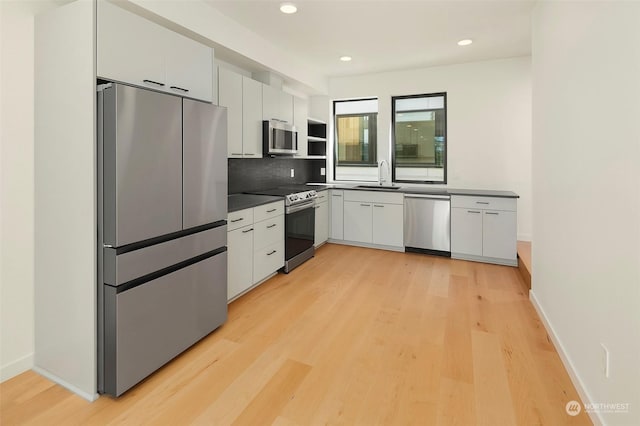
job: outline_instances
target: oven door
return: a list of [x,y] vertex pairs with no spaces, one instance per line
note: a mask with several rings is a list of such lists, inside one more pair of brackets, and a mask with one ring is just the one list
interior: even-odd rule
[[286,220],[285,229],[286,236],[285,243],[285,260],[289,260],[309,249],[313,247],[315,235],[315,199],[311,201],[296,205],[287,207],[286,209],[285,222]]

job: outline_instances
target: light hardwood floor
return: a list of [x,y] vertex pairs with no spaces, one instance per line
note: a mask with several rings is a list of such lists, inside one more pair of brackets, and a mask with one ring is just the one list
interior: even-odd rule
[[558,425],[591,424],[584,412],[573,418],[564,412],[567,401],[580,400],[525,292],[518,269],[428,256],[328,244],[318,250],[317,256],[288,275],[280,274],[230,305],[229,322],[117,400],[105,396],[93,403],[87,402],[30,371],[1,384],[1,425],[26,424],[59,425],[113,424],[300,425],[332,424],[353,425]]

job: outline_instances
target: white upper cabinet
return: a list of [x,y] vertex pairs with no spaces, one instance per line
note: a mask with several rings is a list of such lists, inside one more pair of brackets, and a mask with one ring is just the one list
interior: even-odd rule
[[213,54],[211,48],[176,33],[170,33],[165,39],[166,79],[170,92],[211,102],[213,98]]
[[263,115],[262,113],[263,120],[280,119],[280,101],[279,90],[273,87],[268,85],[262,84]]
[[242,158],[243,154],[243,76],[227,69],[220,67],[218,68],[219,94],[219,105],[227,108],[227,125],[228,157]]
[[301,98],[293,97],[294,113],[294,117],[293,122],[297,132],[298,150],[295,157],[306,158],[308,154],[308,145],[307,141],[308,137],[308,126],[307,122],[308,114],[308,100]]
[[263,120],[269,120],[274,119],[293,124],[294,120],[294,115],[293,110],[294,106],[293,101],[293,96],[283,91],[268,85],[262,83],[263,97]]
[[242,96],[243,114],[242,118],[243,122],[243,156],[250,158],[257,158],[262,157],[263,148],[262,147],[262,83],[245,76],[242,76],[242,85],[243,91]]
[[108,79],[211,102],[213,98],[213,49],[147,20],[106,1],[100,1],[97,5],[97,76]]

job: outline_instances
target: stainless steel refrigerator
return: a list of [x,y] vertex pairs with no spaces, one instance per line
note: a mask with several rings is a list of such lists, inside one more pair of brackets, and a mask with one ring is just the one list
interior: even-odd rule
[[225,322],[227,317],[227,255],[226,251],[227,181],[227,114],[225,108],[197,101],[114,83],[98,85],[98,253],[98,391],[117,397]]

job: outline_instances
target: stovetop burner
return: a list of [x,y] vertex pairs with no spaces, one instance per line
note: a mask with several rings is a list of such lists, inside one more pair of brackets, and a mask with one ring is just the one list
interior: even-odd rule
[[263,190],[251,191],[247,193],[262,195],[283,196],[285,200],[285,206],[289,206],[311,201],[317,197],[317,194],[315,190],[311,189],[305,185],[292,185],[290,186],[286,186]]

